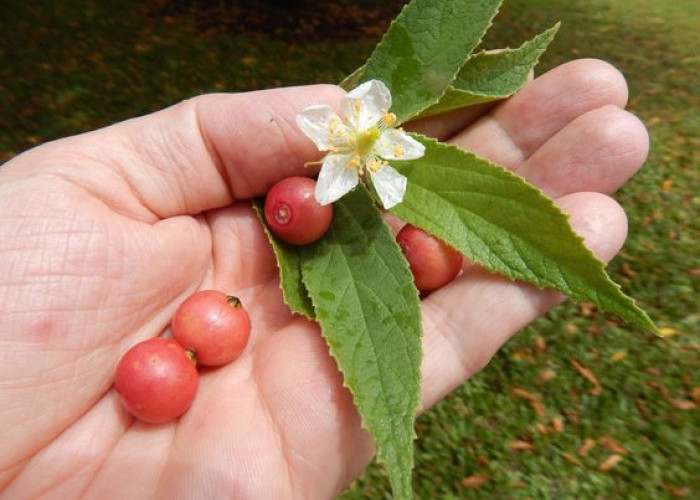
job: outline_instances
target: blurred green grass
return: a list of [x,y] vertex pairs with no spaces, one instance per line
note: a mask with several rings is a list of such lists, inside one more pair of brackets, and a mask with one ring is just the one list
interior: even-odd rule
[[[488,367],[419,419],[414,487],[418,499],[548,498],[629,499],[697,498],[700,493],[700,429],[698,423],[700,351],[698,296],[700,268],[698,147],[700,142],[698,96],[700,11],[694,1],[508,0],[484,44],[488,48],[514,46],[561,19],[563,26],[537,72],[580,56],[608,59],[622,70],[630,83],[630,107],[649,127],[653,146],[646,167],[617,194],[630,219],[630,235],[623,252],[608,266],[611,273],[663,329],[676,335],[661,339],[633,330],[613,319],[591,311],[588,304],[564,304],[540,319],[507,344]],[[350,41],[315,40],[289,41],[250,32],[242,34],[224,30],[204,30],[187,15],[147,16],[140,2],[68,0],[40,5],[20,0],[6,0],[0,4],[0,162],[40,142],[86,130],[152,111],[203,92],[244,90],[338,80],[364,61],[378,39],[366,35]],[[341,497],[346,500],[390,497],[389,487],[375,464]]]

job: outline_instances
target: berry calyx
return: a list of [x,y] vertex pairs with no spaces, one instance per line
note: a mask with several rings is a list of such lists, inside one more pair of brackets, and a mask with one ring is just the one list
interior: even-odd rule
[[322,205],[317,202],[314,195],[316,184],[315,180],[304,177],[290,177],[280,181],[268,191],[265,203],[264,212],[267,224],[274,235],[282,241],[294,245],[306,245],[318,241],[327,231],[333,218],[333,209],[332,204]]

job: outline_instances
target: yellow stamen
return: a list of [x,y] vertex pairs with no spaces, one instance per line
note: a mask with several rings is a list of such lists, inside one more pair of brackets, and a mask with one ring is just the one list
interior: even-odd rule
[[361,165],[361,161],[360,157],[356,155],[348,162],[347,167],[349,169],[358,169]]
[[332,117],[329,124],[329,130],[331,137],[337,137],[341,135],[342,133],[340,128],[341,122],[339,118],[337,117]]
[[382,169],[387,163],[387,162],[377,159],[374,160],[368,164],[368,168],[370,171],[375,173]]
[[405,150],[399,145],[394,145],[394,149],[393,147],[394,152],[394,156],[397,158],[399,158],[405,154]]
[[384,111],[382,118],[383,121],[386,126],[389,127],[393,126],[396,122],[397,118],[395,114]]
[[353,101],[352,105],[355,116],[358,116],[360,113],[362,109],[363,104],[361,101],[357,100],[355,101]]

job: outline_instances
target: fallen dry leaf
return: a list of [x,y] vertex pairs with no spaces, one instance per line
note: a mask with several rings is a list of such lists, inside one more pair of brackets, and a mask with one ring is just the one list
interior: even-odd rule
[[667,389],[658,382],[656,381],[649,381],[649,386],[650,386],[658,390],[667,399],[670,395]]
[[689,411],[687,410],[692,410],[696,408],[696,404],[694,401],[686,400],[681,400],[672,398],[668,398],[668,402],[674,407],[680,410]]
[[617,454],[624,455],[628,454],[629,452],[625,447],[621,445],[613,439],[608,437],[602,437],[598,439],[598,444],[599,444],[605,447],[610,451]]
[[587,326],[586,330],[589,335],[594,338],[599,336],[602,335],[603,331],[601,327],[600,326],[595,324],[592,324]]
[[620,274],[627,277],[632,278],[636,275],[636,272],[632,269],[630,265],[626,263],[624,263],[620,265],[619,270]]
[[569,391],[569,396],[572,401],[576,401],[578,400],[580,396],[577,390],[573,388],[572,387]]
[[582,445],[577,451],[577,454],[582,457],[585,457],[590,450],[596,445],[596,441],[590,438],[587,438]]
[[546,352],[547,348],[545,339],[541,336],[537,336],[535,339],[534,346],[536,352],[538,353],[542,353]]
[[564,429],[564,424],[562,419],[558,417],[553,417],[551,421],[551,425],[552,429],[555,433],[562,433]]
[[676,497],[682,498],[688,496],[691,492],[690,488],[686,487],[682,487],[663,484],[662,486],[673,495]]
[[509,443],[509,449],[511,452],[530,451],[535,451],[535,446],[531,443],[526,441],[518,440],[511,440]]
[[545,411],[544,405],[540,401],[539,396],[538,396],[523,389],[516,387],[512,389],[516,396],[520,397],[529,401],[535,412],[538,416],[544,415]]
[[628,355],[626,351],[617,351],[610,356],[610,360],[613,362],[617,362],[622,360],[626,358],[627,356]]
[[475,489],[480,487],[490,479],[489,475],[481,473],[475,474],[462,479],[460,483],[464,488]]
[[594,303],[590,302],[581,302],[579,307],[580,307],[581,314],[585,317],[589,317],[596,311],[596,307]]
[[679,332],[675,329],[670,327],[663,327],[659,329],[659,334],[663,337],[668,337],[676,335]]
[[590,388],[588,392],[593,395],[597,395],[601,393],[602,387],[593,373],[593,372],[575,359],[571,357],[570,362],[581,376],[591,383],[594,387]]
[[694,401],[677,399],[672,397],[668,389],[659,383],[655,381],[650,381],[649,384],[652,387],[657,389],[667,401],[670,404],[674,407],[678,409],[686,411],[695,409],[696,405]]
[[557,377],[557,373],[555,371],[548,369],[544,370],[543,370],[537,375],[538,383],[540,384],[544,383],[552,379]]
[[646,419],[650,419],[652,416],[648,406],[645,401],[641,398],[635,398],[635,402],[640,414]]
[[580,416],[578,412],[576,410],[568,408],[563,408],[561,411],[565,417],[568,421],[575,425],[578,425],[580,421]]
[[524,348],[512,352],[510,358],[515,361],[534,361],[534,356]]
[[690,395],[693,400],[700,403],[700,387],[696,387],[691,391]]
[[598,466],[598,470],[602,472],[608,471],[620,462],[624,458],[620,455],[615,454],[611,455]]
[[563,458],[567,461],[578,466],[579,466],[583,465],[581,463],[576,457],[569,453],[562,453],[562,458]]

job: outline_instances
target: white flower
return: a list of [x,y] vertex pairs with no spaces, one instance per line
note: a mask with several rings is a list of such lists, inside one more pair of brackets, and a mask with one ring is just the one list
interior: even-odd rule
[[369,80],[345,95],[342,105],[342,118],[337,115],[331,107],[323,105],[310,106],[297,116],[297,122],[302,131],[310,138],[321,151],[329,151],[323,160],[314,195],[319,203],[325,205],[336,201],[355,187],[368,174],[384,207],[388,209],[401,202],[406,190],[407,178],[388,165],[387,160],[409,160],[419,158],[424,154],[425,147],[400,129],[392,128],[396,121],[396,116],[388,111],[391,106],[391,94],[385,84],[378,80]]

